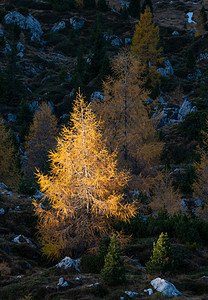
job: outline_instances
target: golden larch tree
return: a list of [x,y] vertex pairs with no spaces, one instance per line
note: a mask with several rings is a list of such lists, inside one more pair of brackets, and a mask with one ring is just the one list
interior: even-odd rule
[[[154,120],[149,118],[144,103],[148,98],[148,92],[143,88],[144,83],[141,79],[139,73],[142,68],[141,64],[127,49],[123,49],[114,59],[112,63],[112,69],[114,73],[114,77],[108,77],[106,81],[103,83],[104,95],[104,101],[96,101],[93,106],[94,109],[99,118],[104,121],[104,134],[107,140],[107,144],[110,150],[113,151],[117,148],[118,154],[119,164],[129,169],[131,173],[137,176],[142,174],[146,177],[150,169],[158,159],[162,150],[162,144],[157,141],[155,131]],[[145,190],[145,182],[140,180],[142,184]],[[136,179],[132,176],[132,182]],[[148,180],[145,181],[148,185]]]
[[57,121],[55,115],[53,115],[50,105],[46,103],[42,103],[39,110],[35,113],[33,122],[30,127],[30,131],[28,136],[26,140],[26,145],[25,149],[27,154],[27,159],[23,165],[24,172],[30,177],[34,177],[34,173],[37,168],[42,171],[46,171],[47,167],[47,163],[46,163],[48,156],[48,152],[51,148],[55,146],[57,134]]
[[153,210],[153,213],[163,212],[167,210],[169,214],[173,215],[175,213],[179,213],[182,209],[182,207],[181,200],[182,196],[177,188],[176,190],[173,185],[173,181],[170,175],[167,171],[158,171],[158,175],[156,177],[157,179],[154,184],[152,188],[152,193],[151,201],[150,205]]
[[20,174],[19,170],[17,166],[17,161],[18,157],[15,151],[11,136],[11,131],[7,130],[2,119],[0,119],[0,181],[1,181],[8,185],[15,187],[18,185],[20,178]]
[[160,82],[160,73],[157,71],[158,65],[162,63],[164,59],[162,56],[162,49],[159,45],[160,38],[159,35],[159,27],[155,25],[151,11],[149,7],[147,6],[143,14],[141,14],[140,19],[138,23],[135,27],[134,35],[133,36],[131,50],[134,55],[136,55],[139,60],[144,68],[144,72],[143,75],[149,87],[154,88],[157,82]]
[[38,228],[44,253],[49,257],[59,257],[67,253],[71,255],[78,249],[82,251],[83,249],[96,247],[101,237],[111,231],[110,222],[111,218],[127,221],[135,215],[136,209],[135,205],[124,200],[124,188],[128,185],[129,175],[126,171],[119,171],[117,167],[117,161],[115,152],[110,154],[106,147],[101,132],[102,128],[101,123],[97,121],[91,107],[84,102],[83,96],[79,92],[76,99],[73,112],[71,116],[70,128],[64,127],[61,132],[56,149],[50,152],[51,169],[48,175],[44,175],[39,172],[37,174],[41,192],[45,193],[45,198],[49,202],[47,208],[43,209],[36,200],[34,202],[36,215],[39,217],[39,224]]

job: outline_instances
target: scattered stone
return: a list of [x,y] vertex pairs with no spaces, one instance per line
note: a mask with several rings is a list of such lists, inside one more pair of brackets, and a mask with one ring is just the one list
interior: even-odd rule
[[1,188],[6,189],[8,188],[7,185],[2,182],[0,182],[0,189],[3,189]]
[[208,279],[208,276],[205,275],[200,278],[207,279]]
[[71,17],[70,19],[70,23],[73,27],[75,30],[79,30],[80,29],[84,26],[85,20],[86,19],[81,18],[81,19],[75,16],[76,17]]
[[92,93],[91,96],[91,102],[103,101],[104,97],[103,93],[98,91],[96,91]]
[[18,57],[23,58],[24,57],[24,53],[23,52],[19,52],[17,55]]
[[4,208],[0,208],[0,215],[4,215],[5,213],[5,212]]
[[33,194],[33,198],[37,199],[35,200],[40,200],[44,198],[45,194],[44,196],[44,193],[43,193],[38,190],[37,190],[35,194],[34,196]]
[[132,43],[132,39],[130,38],[125,38],[125,44],[127,45]]
[[12,192],[6,190],[6,191],[1,192],[2,195],[6,195],[10,197],[12,197]]
[[8,42],[6,40],[5,43],[5,47],[3,53],[5,54],[9,54],[12,50],[12,49]]
[[62,287],[67,287],[69,285],[67,281],[65,281],[65,280],[62,276],[59,280],[58,285],[57,283],[57,288]]
[[162,74],[160,75],[164,77],[168,75],[173,75],[174,73],[173,67],[172,66],[168,58],[169,57],[165,57],[164,63],[163,63],[165,67],[163,68],[159,68],[156,70]]
[[147,292],[150,297],[153,293],[153,291],[150,287],[149,289],[145,289],[144,291],[146,294]]
[[16,11],[11,11],[4,17],[6,25],[7,24],[16,23],[21,29],[30,30],[30,31],[32,35],[31,40],[33,41],[37,40],[40,41],[40,37],[42,36],[43,32],[40,24],[38,20],[34,18],[31,14],[29,14],[26,16],[24,16],[20,13]]
[[38,76],[41,74],[37,72],[34,67],[30,66],[25,66],[24,70],[25,68],[25,74],[29,76],[32,75]]
[[17,275],[17,278],[22,278],[22,276],[21,275]]
[[8,122],[15,123],[17,120],[17,116],[15,114],[9,113],[8,116]]
[[59,22],[54,24],[54,25],[51,30],[51,32],[56,32],[62,30],[66,28],[66,24],[65,21],[61,21]]
[[195,111],[196,111],[197,108],[196,107],[192,107],[192,106],[191,102],[187,100],[187,99],[186,97],[180,108],[178,114],[178,120],[182,121],[186,115],[188,115],[190,112]]
[[111,42],[111,46],[114,47],[121,47],[123,44],[122,40],[119,38],[118,37],[114,38]]
[[179,36],[180,35],[178,31],[173,31],[172,34],[172,36]]
[[70,118],[70,115],[68,114],[62,114],[64,115],[60,116],[60,119],[65,119],[68,118],[66,119]]
[[19,42],[16,47],[16,48],[18,52],[23,52],[25,49],[24,45],[20,42]]
[[17,211],[21,211],[21,210],[20,206],[16,206],[14,210]]
[[193,12],[189,12],[186,14],[188,17],[188,23],[192,23],[197,24],[196,22],[192,20],[193,14]]
[[191,81],[198,81],[202,76],[202,71],[201,73],[200,69],[197,69],[195,73],[191,73],[187,75],[187,79]]
[[0,37],[4,36],[4,32],[1,24],[0,25]]
[[204,201],[201,199],[199,198],[194,200],[194,205],[199,208],[203,208],[204,204]]
[[29,105],[31,110],[32,111],[34,112],[40,109],[39,102],[38,101],[34,101]]
[[182,295],[182,293],[178,291],[174,285],[166,280],[162,279],[158,277],[158,278],[155,279],[151,281],[151,285],[159,292],[163,293],[164,295],[168,297],[172,297],[180,295]]
[[126,294],[131,298],[135,298],[133,297],[140,295],[136,292],[128,291],[125,291],[125,295]]
[[96,282],[96,283],[88,285],[88,287],[90,287],[91,289],[91,287],[99,285],[101,283]]
[[19,235],[12,240],[14,243],[20,244],[24,243],[29,245],[34,248],[36,248],[34,244],[29,240],[31,239],[29,239],[23,235],[19,234],[21,235]]
[[201,53],[199,56],[199,61],[206,59],[208,59],[208,52],[204,53]]
[[60,263],[56,264],[56,267],[59,268],[64,268],[65,270],[69,268],[73,268],[72,267],[79,272],[80,272],[79,267],[78,267],[80,263],[80,259],[73,259],[69,257],[65,257]]

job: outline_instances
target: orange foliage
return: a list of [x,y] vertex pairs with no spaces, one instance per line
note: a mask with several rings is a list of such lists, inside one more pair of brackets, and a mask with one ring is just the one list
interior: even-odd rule
[[135,205],[124,200],[123,190],[128,185],[129,175],[126,171],[119,171],[117,168],[117,161],[115,153],[110,154],[105,145],[101,132],[101,123],[97,121],[95,116],[90,106],[85,104],[83,97],[79,92],[76,99],[73,112],[71,116],[71,128],[64,127],[58,139],[58,143],[55,151],[50,151],[51,170],[49,175],[44,175],[38,172],[37,175],[41,191],[45,194],[45,199],[49,201],[48,206],[46,210],[41,207],[38,202],[34,200],[35,210],[36,214],[39,218],[39,232],[43,248],[43,252],[49,257],[58,257],[68,253],[72,254],[74,250],[81,249],[88,247],[95,247],[100,238],[105,234],[110,233],[110,221],[112,217],[121,220],[128,221],[131,217],[135,215],[136,209]]
[[144,14],[141,14],[140,19],[138,23],[135,27],[135,31],[133,36],[131,50],[133,54],[137,56],[142,65],[145,69],[144,74],[147,80],[151,87],[154,87],[157,81],[159,82],[160,76],[159,72],[157,70],[157,66],[162,63],[164,58],[162,56],[162,49],[159,45],[159,27],[155,25],[152,19],[152,15],[151,11],[148,6],[145,10]]
[[[149,180],[141,179],[150,175],[150,169],[159,159],[162,149],[162,143],[158,142],[155,133],[155,120],[149,118],[144,102],[148,97],[147,91],[143,87],[144,83],[141,79],[140,72],[143,68],[138,60],[126,49],[124,48],[114,60],[112,67],[115,76],[107,79],[103,85],[105,97],[103,101],[94,103],[93,107],[99,117],[104,123],[104,134],[107,140],[107,145],[111,151],[118,150],[118,157],[121,168],[124,166],[129,169],[133,175],[131,183],[137,188],[145,189],[144,182]],[[143,174],[139,177],[137,176]]]

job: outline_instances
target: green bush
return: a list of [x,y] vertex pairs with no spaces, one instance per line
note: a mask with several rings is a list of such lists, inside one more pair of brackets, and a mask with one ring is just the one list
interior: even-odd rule
[[157,243],[153,243],[153,254],[150,259],[151,260],[147,262],[146,267],[147,272],[151,274],[160,272],[162,273],[169,272],[173,270],[173,265],[174,263],[171,250],[171,246],[167,233],[164,234],[162,231],[157,241]]
[[105,258],[105,262],[104,267],[101,271],[101,275],[106,284],[111,285],[115,285],[124,283],[126,280],[125,269],[123,263],[123,262],[120,257],[120,251],[119,244],[117,240],[115,235],[114,235],[111,240],[110,244],[108,248],[108,252]]
[[167,232],[169,237],[176,238],[185,243],[187,242],[194,243],[194,242],[205,245],[208,245],[208,234],[207,236],[208,228],[208,223],[205,221],[196,217],[192,217],[182,213],[171,216],[166,212],[165,214],[164,212],[159,214],[156,216],[149,216],[146,220],[139,215],[131,219],[130,223],[120,222],[114,223],[114,229],[120,231],[122,230],[125,234],[130,235],[134,238],[142,238],[158,236],[162,232]]
[[195,111],[197,112],[192,112],[186,116],[184,121],[180,123],[178,127],[179,131],[180,132],[190,141],[196,140],[197,141],[201,142],[203,138],[202,134],[202,130],[205,130],[206,128],[206,122],[208,114],[208,111]]

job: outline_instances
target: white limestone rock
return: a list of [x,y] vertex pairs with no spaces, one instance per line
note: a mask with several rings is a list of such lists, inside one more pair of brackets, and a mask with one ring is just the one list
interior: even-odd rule
[[0,208],[0,215],[4,215],[5,213],[5,209],[4,208]]
[[9,113],[8,116],[8,122],[15,123],[17,120],[17,116],[15,114]]
[[164,77],[168,75],[173,75],[174,73],[173,67],[172,66],[168,58],[169,57],[165,57],[165,60],[163,64],[164,64],[164,68],[159,68],[156,70],[162,74],[160,75]]
[[159,292],[163,293],[166,297],[173,297],[177,296],[182,295],[182,293],[178,291],[174,285],[168,281],[164,279],[162,279],[158,277],[158,278],[155,279],[151,281],[151,285]]
[[70,23],[73,27],[76,31],[77,30],[81,29],[84,25],[85,21],[85,19],[81,18],[79,18],[75,16],[76,17],[71,17],[70,19]]
[[103,101],[104,97],[103,93],[98,91],[96,91],[92,93],[91,96],[91,100],[92,102]]
[[15,243],[20,244],[24,243],[22,244],[27,244],[33,248],[36,248],[36,246],[31,242],[29,238],[25,237],[26,236],[19,234],[21,235],[16,236],[12,241]]
[[182,121],[186,115],[190,113],[191,112],[193,107],[192,106],[191,102],[189,101],[185,98],[185,99],[180,108],[178,114],[178,120]]
[[65,257],[60,263],[56,264],[56,267],[59,268],[64,268],[65,270],[69,268],[76,268],[74,269],[78,271],[79,272],[80,272],[79,267],[78,267],[80,263],[80,259],[73,259],[69,257]]
[[38,20],[34,18],[31,14],[29,14],[26,16],[24,16],[20,13],[16,11],[11,11],[4,17],[5,21],[6,24],[17,23],[17,24],[21,29],[26,30],[30,30],[31,34],[32,34],[31,41],[35,41],[36,40],[40,41],[40,37],[42,36],[43,32],[40,24]]
[[56,32],[62,30],[66,28],[66,24],[65,21],[61,21],[59,22],[54,24],[54,25],[51,30],[51,32]]
[[67,287],[69,285],[67,281],[65,281],[65,280],[62,276],[59,280],[58,285],[57,283],[57,288],[62,287]]
[[122,40],[120,38],[116,37],[111,41],[111,46],[116,47],[121,47],[123,44]]
[[128,291],[125,291],[125,294],[129,296],[131,298],[135,298],[133,297],[140,295],[136,292]]

